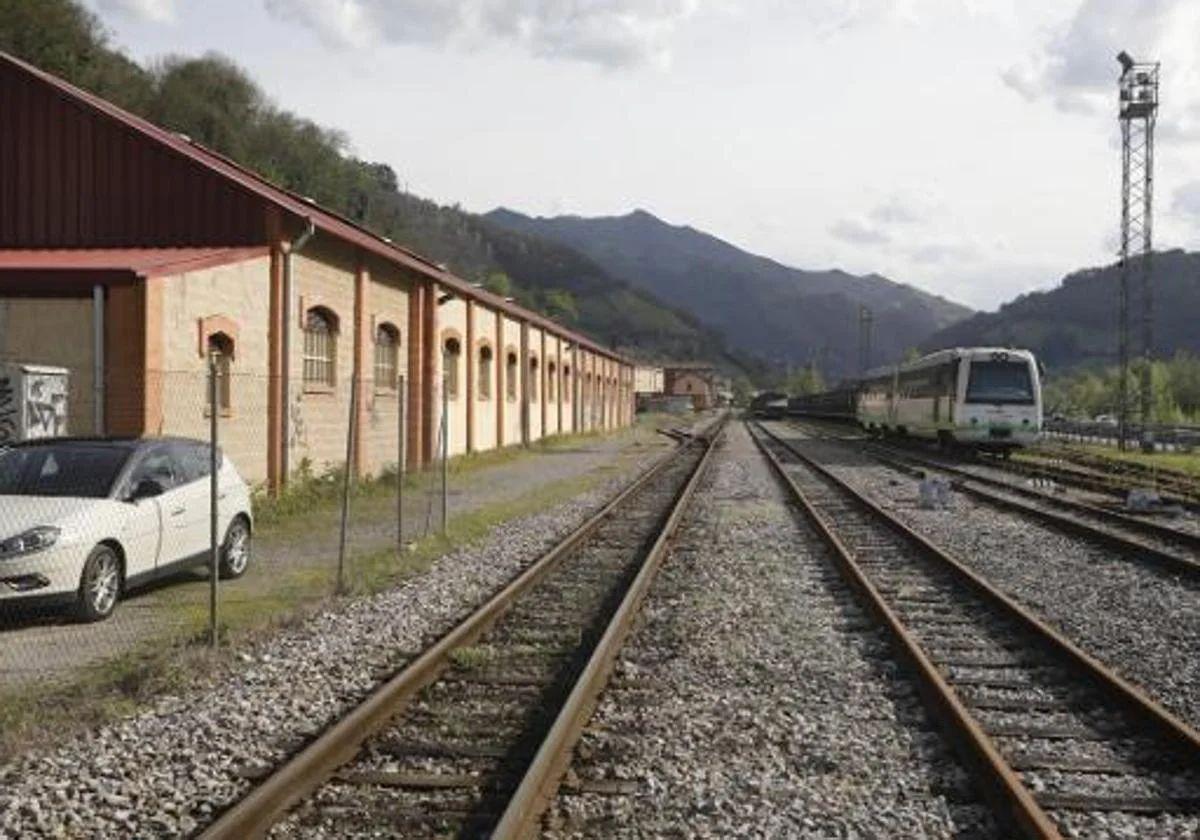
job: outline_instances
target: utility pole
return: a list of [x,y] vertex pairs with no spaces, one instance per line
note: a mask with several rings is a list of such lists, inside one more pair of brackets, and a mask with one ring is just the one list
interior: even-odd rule
[[859,357],[858,364],[860,377],[865,375],[871,364],[873,317],[873,311],[865,305],[859,305]]
[[1154,133],[1158,106],[1160,64],[1156,62],[1137,62],[1123,51],[1116,57],[1122,69],[1118,82],[1119,94],[1119,118],[1122,140],[1122,168],[1119,313],[1119,447],[1124,451],[1130,424],[1130,312],[1131,258],[1140,255],[1141,293],[1142,300],[1140,394],[1141,447],[1148,452],[1154,450],[1152,375],[1153,346],[1152,228]]

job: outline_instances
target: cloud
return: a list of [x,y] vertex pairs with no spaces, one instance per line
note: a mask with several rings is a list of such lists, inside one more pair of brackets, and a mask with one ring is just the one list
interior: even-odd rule
[[890,242],[890,236],[884,230],[853,219],[843,219],[837,221],[830,228],[830,234],[836,238],[855,245],[882,245]]
[[[669,62],[669,43],[676,30],[696,12],[700,0],[437,0],[265,0],[266,9],[277,18],[295,20],[309,27],[329,43],[339,46],[360,46],[376,43],[451,45],[475,49],[500,41],[540,58],[575,60],[612,68]],[[121,0],[125,2],[154,2],[150,0]]]
[[872,220],[882,225],[904,225],[917,223],[925,219],[926,213],[917,209],[913,201],[894,196],[870,211],[869,215]]
[[1200,136],[1200,113],[1195,110],[1199,69],[1194,40],[1200,24],[1200,4],[1190,0],[1084,0],[1071,18],[1049,32],[1041,45],[1029,57],[999,73],[1003,83],[1028,101],[1049,101],[1060,110],[1073,113],[1116,114],[1116,83],[1120,70],[1114,56],[1123,49],[1139,60],[1158,60],[1163,62],[1163,95],[1164,109],[1159,120],[1167,139],[1190,139],[1193,135]]
[[1186,183],[1177,188],[1173,194],[1170,208],[1172,214],[1182,216],[1193,222],[1200,221],[1200,181],[1195,180]]
[[908,257],[916,264],[925,266],[934,265],[940,265],[950,262],[959,264],[970,261],[977,256],[977,249],[969,244],[964,244],[944,242],[940,243],[935,242],[920,245],[907,251]]
[[165,22],[175,19],[177,0],[99,0],[99,6],[103,10],[154,22]]

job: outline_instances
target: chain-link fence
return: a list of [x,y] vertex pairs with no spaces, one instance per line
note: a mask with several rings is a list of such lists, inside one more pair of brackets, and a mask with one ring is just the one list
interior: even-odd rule
[[[1200,427],[1186,424],[1152,424],[1147,427],[1132,422],[1126,429],[1125,442],[1127,447],[1136,448],[1144,441],[1152,441],[1156,450],[1175,452],[1193,452],[1200,444]],[[1119,425],[1116,419],[1076,420],[1061,418],[1047,418],[1043,425],[1043,432],[1047,438],[1084,443],[1118,446],[1120,442]]]
[[51,367],[0,358],[0,634],[0,681],[10,686],[47,676],[69,675],[100,661],[165,643],[236,643],[240,634],[302,614],[334,595],[379,591],[428,561],[437,547],[421,543],[446,529],[447,495],[459,493],[467,479],[445,469],[439,456],[451,450],[445,423],[430,423],[431,469],[406,470],[414,418],[408,417],[404,377],[354,379],[308,363],[287,383],[263,374],[235,372],[229,358],[219,352],[189,370],[111,372],[98,383],[91,367]]

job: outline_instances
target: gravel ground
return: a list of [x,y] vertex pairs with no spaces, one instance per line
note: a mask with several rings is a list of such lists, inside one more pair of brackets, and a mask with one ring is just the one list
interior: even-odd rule
[[1051,623],[1086,650],[1146,690],[1159,701],[1195,726],[1200,726],[1200,598],[1200,585],[1151,570],[1146,565],[1013,515],[999,512],[955,492],[948,510],[927,510],[917,506],[917,481],[834,444],[820,444],[833,460],[833,470],[859,488],[868,492],[885,507]]
[[246,779],[288,755],[363,696],[552,543],[582,521],[634,473],[650,465],[647,460],[606,485],[537,514],[499,525],[483,542],[445,555],[426,573],[390,591],[325,612],[241,655],[244,661],[233,675],[189,697],[164,697],[143,714],[92,733],[88,739],[40,756],[27,756],[0,768],[0,837],[175,837],[195,831],[216,808],[245,792],[250,784]]
[[[563,793],[547,818],[545,836],[553,838],[677,836],[700,837],[906,838],[995,836],[989,813],[976,803],[959,766],[947,752],[874,625],[865,618],[810,535],[783,503],[783,496],[741,423],[732,426],[650,597],[642,621],[619,661],[613,680],[580,743],[568,781],[589,792]],[[600,779],[607,780],[608,793],[594,791]]]

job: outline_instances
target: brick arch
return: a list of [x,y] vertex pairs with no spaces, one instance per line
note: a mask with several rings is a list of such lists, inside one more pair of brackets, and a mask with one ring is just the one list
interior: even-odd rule
[[224,314],[216,314],[198,318],[198,355],[201,359],[206,357],[208,349],[209,338],[217,334],[224,334],[231,342],[234,351],[230,354],[232,358],[236,358],[236,350],[239,339],[239,327],[236,321]]

